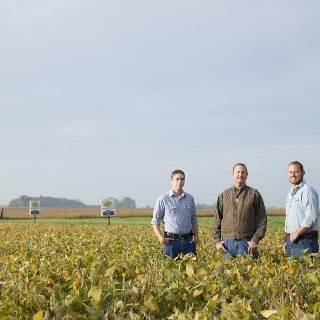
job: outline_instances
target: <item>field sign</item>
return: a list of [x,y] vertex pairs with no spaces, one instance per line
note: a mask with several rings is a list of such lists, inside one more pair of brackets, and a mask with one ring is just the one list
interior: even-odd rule
[[114,216],[116,213],[115,207],[114,204],[114,199],[112,198],[107,198],[105,199],[101,199],[101,216],[110,217],[110,216]]
[[40,214],[40,201],[36,201],[30,200],[29,203],[29,213],[32,215],[36,215]]

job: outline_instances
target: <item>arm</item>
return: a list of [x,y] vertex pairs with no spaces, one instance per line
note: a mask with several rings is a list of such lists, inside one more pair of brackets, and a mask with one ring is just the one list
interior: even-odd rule
[[161,232],[160,227],[160,221],[163,220],[165,213],[165,208],[162,199],[162,197],[159,197],[156,202],[155,207],[153,213],[153,217],[151,223],[153,230],[158,239],[161,244],[168,244],[171,239],[167,238],[164,238]]
[[308,231],[311,228],[305,227],[299,227],[296,231],[290,234],[290,242],[292,243],[297,240],[298,237],[302,234]]
[[308,232],[313,226],[317,222],[318,216],[318,194],[313,188],[308,188],[302,192],[301,197],[299,201],[301,215],[303,219],[296,230],[290,234],[289,238],[291,243],[295,241],[304,233]]
[[193,238],[191,242],[199,243],[197,242],[199,241],[198,234],[198,224],[197,222],[193,222],[192,225]]
[[216,244],[216,248],[219,252],[224,253],[228,252],[227,251],[224,246],[224,241],[221,241],[221,221],[223,218],[223,203],[222,194],[220,194],[217,201],[216,211],[214,216],[213,223],[212,235]]
[[152,224],[152,227],[154,232],[158,239],[161,244],[168,244],[170,239],[171,240],[173,239],[165,238],[164,238],[162,234],[160,229],[160,225],[156,224]]
[[256,231],[251,240],[254,244],[252,244],[255,248],[254,243],[255,244],[257,245],[260,240],[265,236],[267,224],[267,218],[266,211],[263,200],[261,194],[257,191],[256,190],[255,196],[254,203],[256,215]]

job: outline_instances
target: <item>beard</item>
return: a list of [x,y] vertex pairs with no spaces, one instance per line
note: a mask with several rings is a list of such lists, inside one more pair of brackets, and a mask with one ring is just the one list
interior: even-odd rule
[[289,179],[292,184],[296,186],[297,186],[302,182],[303,178],[304,177],[300,177],[300,178]]

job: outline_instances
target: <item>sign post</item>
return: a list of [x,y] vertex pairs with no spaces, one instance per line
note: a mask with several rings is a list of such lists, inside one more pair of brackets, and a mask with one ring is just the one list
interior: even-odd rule
[[110,224],[110,218],[111,216],[115,216],[116,212],[114,204],[114,199],[112,198],[104,198],[106,199],[101,199],[101,215],[102,217],[106,217],[108,218],[109,226]]
[[40,201],[30,200],[29,203],[29,214],[33,215],[34,217],[34,222],[36,222],[36,216],[40,214]]

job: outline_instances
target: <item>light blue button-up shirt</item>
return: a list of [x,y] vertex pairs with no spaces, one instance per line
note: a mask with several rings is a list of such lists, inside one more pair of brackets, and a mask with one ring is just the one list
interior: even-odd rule
[[192,229],[192,223],[199,221],[197,218],[195,204],[193,196],[183,191],[180,197],[176,196],[172,189],[157,199],[153,213],[153,217],[151,223],[160,225],[160,221],[162,220],[164,225],[164,231],[172,233],[181,234],[189,233]]
[[286,211],[285,232],[290,234],[296,231],[300,227],[306,227],[310,229],[306,232],[314,231],[318,231],[318,208],[319,204],[318,199],[318,195],[315,189],[310,186],[303,180],[296,189],[291,188],[286,201]]

